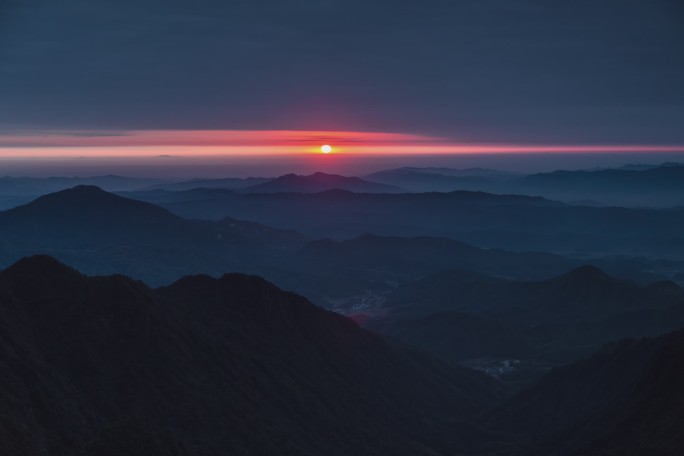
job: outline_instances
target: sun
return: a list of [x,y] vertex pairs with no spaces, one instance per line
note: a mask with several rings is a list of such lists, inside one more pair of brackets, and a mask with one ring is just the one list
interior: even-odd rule
[[331,152],[332,151],[332,147],[331,146],[326,144],[327,145],[322,145],[320,149],[322,153],[327,154]]

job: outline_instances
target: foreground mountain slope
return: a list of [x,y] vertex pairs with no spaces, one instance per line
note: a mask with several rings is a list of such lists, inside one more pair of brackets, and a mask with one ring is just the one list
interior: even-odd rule
[[498,448],[491,454],[525,456],[556,455],[560,456],[639,455],[675,455],[684,453],[684,437],[680,431],[684,426],[684,398],[680,382],[684,374],[684,330],[656,338],[617,343],[583,361],[554,370],[538,383],[518,395],[483,419],[489,427],[507,436],[508,441],[494,446]]
[[0,373],[4,386],[1,392],[0,445],[7,456],[80,454],[213,455],[236,454],[344,455],[351,454],[378,455],[449,454],[459,449],[467,439],[457,423],[501,399],[501,389],[495,381],[474,371],[451,367],[412,351],[390,345],[342,317],[315,307],[301,297],[282,291],[260,278],[233,274],[215,280],[206,276],[188,277],[157,291],[122,276],[86,277],[48,257],[33,257],[20,261],[0,274]]

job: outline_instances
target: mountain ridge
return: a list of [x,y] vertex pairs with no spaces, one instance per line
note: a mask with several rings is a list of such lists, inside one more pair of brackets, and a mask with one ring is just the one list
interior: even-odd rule
[[416,352],[392,345],[343,317],[316,307],[300,296],[284,292],[260,278],[231,273],[216,279],[205,276],[189,277],[157,290],[122,276],[87,277],[47,256],[25,258],[0,273],[0,295],[10,297],[0,303],[1,360],[0,376],[6,386],[0,393],[3,417],[0,421],[0,437],[9,437],[13,443],[2,448],[8,456],[36,456],[45,452],[91,456],[144,449],[163,456],[236,454],[349,455],[432,455],[465,447],[470,438],[452,428],[456,422],[491,405],[503,395],[504,389],[494,380],[471,370],[453,367]]
[[402,193],[404,190],[398,187],[369,181],[356,177],[349,177],[333,174],[329,174],[321,172],[317,172],[310,175],[299,175],[292,173],[284,175],[260,184],[244,188],[241,191],[245,193],[318,193],[323,191],[337,189],[351,191],[357,193]]

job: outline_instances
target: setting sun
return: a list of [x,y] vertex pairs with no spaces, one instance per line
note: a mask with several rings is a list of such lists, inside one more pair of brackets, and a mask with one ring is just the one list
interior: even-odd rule
[[328,154],[329,153],[332,151],[332,147],[329,145],[322,145],[320,149],[322,153]]

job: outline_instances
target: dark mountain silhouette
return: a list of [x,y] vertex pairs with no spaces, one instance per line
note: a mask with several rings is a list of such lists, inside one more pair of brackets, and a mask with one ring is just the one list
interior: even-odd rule
[[92,186],[79,186],[74,188],[43,196],[29,204],[0,213],[0,260],[7,264],[23,256],[40,253],[48,253],[70,262],[91,273],[124,273],[156,283],[169,282],[185,274],[201,272],[218,274],[229,270],[246,270],[249,266],[265,259],[299,247],[307,241],[306,237],[290,231],[273,229],[250,222],[243,222],[228,218],[217,222],[192,221],[181,218],[155,205],[121,197]]
[[[508,329],[499,331],[503,335],[523,335],[515,340],[509,337],[512,356],[541,358],[558,361],[571,360],[586,355],[609,341],[630,337],[654,336],[684,326],[684,291],[672,282],[663,282],[644,287],[612,277],[592,266],[584,266],[556,278],[540,281],[513,281],[489,277],[461,271],[448,271],[401,286],[389,296],[383,306],[387,312],[378,322],[369,319],[368,326],[444,356],[449,354],[443,346],[451,346],[451,357],[463,357],[462,348],[469,343],[481,347],[495,347],[500,340],[493,321]],[[475,336],[461,346],[461,339],[467,331],[474,332],[485,327]],[[503,356],[505,352],[496,347],[491,352],[481,350],[480,355]],[[481,318],[469,320],[462,317],[461,312]],[[471,325],[465,333],[462,327],[466,323]],[[446,335],[436,339],[436,334]]]
[[337,175],[318,172],[311,175],[306,176],[294,174],[287,174],[266,182],[245,188],[242,190],[247,193],[316,193],[334,189],[344,190],[359,193],[399,193],[403,191],[402,189],[394,186],[368,181],[355,177],[348,177]]
[[367,329],[392,337],[446,359],[462,360],[487,357],[526,358],[534,357],[540,351],[535,340],[494,320],[459,312],[438,312],[416,316],[391,316],[365,319],[359,323]]
[[577,455],[588,456],[611,455],[674,455],[684,453],[684,437],[680,431],[684,425],[684,398],[681,387],[681,380],[684,375],[684,332],[680,331],[656,338],[616,343],[587,359],[567,366],[555,369],[539,382],[519,394],[484,419],[489,428],[502,432],[509,440],[490,454],[505,455],[546,456]]
[[388,296],[387,307],[398,313],[413,314],[423,314],[428,312],[455,311],[483,314],[499,307],[498,299],[508,294],[513,282],[508,279],[474,272],[467,270],[458,269],[441,271],[413,282],[401,285],[398,289]]
[[257,277],[231,274],[215,279],[205,276],[190,276],[158,291],[122,276],[86,277],[47,256],[24,258],[0,274],[0,374],[2,378],[0,436],[4,456],[76,454],[85,456],[109,454],[166,455],[282,454],[295,455],[415,455],[454,454],[473,442],[472,434],[461,422],[502,399],[501,386],[494,380],[469,369],[450,366],[416,352],[389,344],[343,317],[313,306],[305,298],[283,291]]

